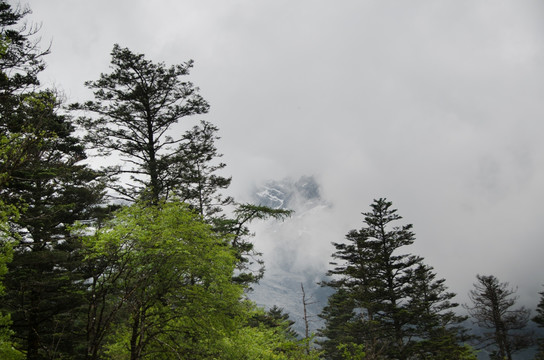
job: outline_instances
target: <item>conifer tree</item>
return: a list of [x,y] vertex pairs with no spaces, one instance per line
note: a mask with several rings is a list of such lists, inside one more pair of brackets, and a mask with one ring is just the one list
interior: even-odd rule
[[225,168],[226,164],[216,161],[223,155],[218,152],[214,142],[220,138],[216,135],[218,129],[215,125],[202,120],[199,125],[187,131],[183,136],[184,141],[179,153],[173,156],[167,167],[159,169],[160,176],[163,180],[167,197],[175,196],[179,200],[187,203],[200,214],[203,219],[210,219],[222,211],[224,207],[233,203],[233,197],[225,197],[218,191],[227,189],[230,185],[232,179],[218,175],[218,171]]
[[[233,247],[237,250],[238,270],[235,279],[238,283],[248,284],[262,277],[263,268],[258,252],[254,251],[253,243],[248,239],[252,236],[247,225],[257,219],[272,218],[281,219],[289,215],[290,211],[270,209],[262,206],[234,203],[232,198],[222,196],[221,192],[230,185],[230,179],[217,173],[226,166],[217,160],[221,157],[215,146],[217,127],[207,122],[202,122],[180,136],[174,136],[173,126],[188,116],[207,113],[209,105],[198,93],[198,88],[191,83],[183,80],[193,65],[192,61],[170,67],[148,60],[141,54],[137,54],[116,44],[112,50],[111,73],[101,75],[98,80],[86,82],[86,86],[94,91],[94,100],[79,104],[72,104],[71,109],[84,111],[88,115],[79,117],[79,123],[88,130],[86,139],[98,153],[104,155],[115,153],[120,156],[122,163],[105,169],[114,181],[109,184],[121,198],[131,201],[142,200],[153,204],[172,200],[186,202],[219,232],[231,237]],[[234,217],[227,217],[221,213],[222,207],[232,204]],[[130,181],[120,181],[119,175],[130,175]]]
[[[347,243],[333,243],[336,249],[333,257],[336,261],[331,263],[335,267],[327,273],[333,278],[323,284],[334,288],[337,292],[329,298],[329,303],[321,315],[325,320],[325,327],[320,333],[327,338],[322,343],[328,359],[341,359],[344,351],[351,349],[359,353],[361,345],[367,359],[393,358],[398,359],[428,358],[427,350],[433,346],[436,334],[443,330],[452,335],[451,347],[457,347],[457,329],[450,327],[462,321],[449,310],[457,305],[450,302],[453,294],[447,292],[442,280],[435,280],[431,268],[424,265],[421,257],[409,254],[398,254],[400,249],[413,243],[415,239],[411,224],[396,226],[396,222],[402,219],[392,207],[392,203],[382,198],[371,203],[372,212],[363,213],[365,226],[359,230],[351,230],[346,237]],[[443,348],[441,356],[447,357],[449,349]]]
[[19,241],[13,245],[13,260],[8,266],[8,272],[5,277],[6,290],[1,303],[2,310],[11,313],[12,326],[18,350],[23,351],[28,359],[71,357],[77,356],[78,338],[77,313],[82,300],[81,291],[82,277],[78,240],[70,237],[67,228],[73,221],[89,219],[96,203],[100,200],[102,187],[98,180],[99,175],[78,163],[85,158],[84,148],[73,134],[74,129],[70,119],[58,113],[58,101],[53,91],[39,89],[38,73],[44,68],[43,56],[49,51],[41,51],[33,38],[38,28],[21,25],[22,18],[31,11],[27,8],[13,9],[6,1],[0,1],[0,34],[7,45],[0,59],[0,137],[8,144],[1,166],[6,175],[0,193],[3,204],[19,210],[19,217],[10,219],[8,229]]
[[462,324],[468,317],[459,315],[453,310],[460,305],[450,301],[456,296],[453,292],[448,292],[445,283],[445,279],[437,279],[432,267],[419,263],[410,275],[412,280],[409,285],[410,299],[407,307],[414,316],[414,333],[416,341],[412,341],[410,345],[410,352],[416,354],[417,359],[476,359],[475,353],[469,345],[463,343],[470,339],[466,329]]
[[[537,315],[533,317],[533,321],[538,324],[539,327],[544,327],[544,291],[539,293],[541,295],[540,300],[538,304],[536,309]],[[538,344],[538,351],[536,355],[535,356],[535,360],[544,360],[544,338],[540,338],[537,342]]]
[[[121,157],[124,163],[106,168],[111,176],[126,174],[130,175],[131,182],[116,182],[111,185],[121,198],[132,201],[142,199],[156,204],[161,199],[168,199],[174,190],[178,190],[184,185],[184,177],[177,179],[178,171],[169,172],[169,168],[180,168],[179,161],[184,161],[186,138],[179,136],[174,138],[172,127],[184,118],[192,115],[206,113],[210,106],[198,93],[198,89],[191,82],[183,81],[183,77],[187,76],[193,65],[192,61],[169,67],[162,63],[155,63],[146,59],[143,54],[136,54],[128,49],[115,45],[112,51],[111,74],[101,74],[99,80],[86,82],[85,85],[93,91],[95,100],[88,101],[82,104],[71,104],[72,110],[83,110],[90,115],[80,117],[79,121],[88,131],[86,138],[101,155],[115,153]],[[202,156],[206,158],[208,154],[193,154],[192,156]]]
[[30,128],[39,128],[41,141],[39,146],[28,150],[25,163],[12,173],[12,181],[2,191],[2,197],[11,204],[24,204],[25,208],[11,226],[21,239],[14,249],[14,254],[5,282],[7,290],[3,305],[12,313],[13,327],[17,337],[25,347],[28,359],[53,358],[64,352],[75,356],[79,342],[77,335],[77,315],[84,300],[81,293],[84,276],[81,264],[79,240],[70,236],[68,226],[78,220],[82,221],[94,218],[94,210],[102,198],[102,187],[99,174],[78,163],[85,158],[82,145],[72,136],[73,128],[68,119],[56,113],[56,101],[53,94],[43,91],[35,94],[22,104],[28,117],[18,131],[23,132],[25,124],[30,124]]
[[515,290],[509,287],[509,283],[501,282],[494,276],[477,275],[477,281],[474,285],[474,289],[469,292],[469,297],[473,304],[465,306],[477,325],[487,330],[480,339],[481,346],[492,349],[492,358],[512,360],[512,355],[516,352],[524,349],[532,345],[532,335],[528,332],[524,330],[530,318],[530,310],[524,307],[515,309],[512,307],[516,304]]

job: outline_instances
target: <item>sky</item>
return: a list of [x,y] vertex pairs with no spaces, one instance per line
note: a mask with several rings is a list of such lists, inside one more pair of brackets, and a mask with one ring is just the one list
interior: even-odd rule
[[[301,265],[326,270],[332,249],[330,243],[342,241],[347,231],[363,226],[361,212],[367,212],[373,199],[384,197],[391,201],[405,223],[413,223],[417,241],[409,251],[421,255],[463,302],[477,275],[492,274],[518,288],[519,301],[534,309],[544,282],[544,232],[542,225],[544,190],[544,2],[537,0],[421,0],[403,1],[381,0],[186,0],[93,0],[25,0],[34,13],[28,19],[41,25],[42,47],[51,42],[51,54],[46,57],[47,67],[41,77],[42,83],[62,90],[68,102],[87,100],[91,94],[82,84],[108,71],[111,49],[116,43],[159,63],[176,64],[192,59],[196,62],[189,78],[212,107],[208,114],[183,120],[191,126],[204,119],[219,126],[221,139],[217,144],[233,180],[231,190],[236,199],[248,198],[253,186],[267,180],[314,175],[321,187],[321,195],[331,206],[306,215],[303,225],[309,231],[303,242],[290,246],[303,253],[297,260]],[[257,248],[270,249],[270,240],[283,244],[268,227],[261,226],[255,240]],[[283,226],[294,231],[295,221]]]

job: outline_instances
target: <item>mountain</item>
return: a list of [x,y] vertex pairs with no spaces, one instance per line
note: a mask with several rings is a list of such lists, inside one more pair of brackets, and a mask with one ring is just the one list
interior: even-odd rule
[[323,233],[318,225],[322,223],[333,206],[322,198],[319,184],[313,176],[303,176],[297,179],[269,180],[254,188],[251,195],[253,203],[277,209],[289,209],[295,212],[290,218],[282,222],[276,221],[262,225],[257,231],[256,248],[263,253],[266,269],[264,277],[249,295],[252,300],[267,309],[275,305],[284,309],[295,322],[294,328],[301,334],[305,332],[301,284],[304,288],[308,305],[307,309],[310,323],[310,331],[315,332],[320,325],[318,316],[331,291],[318,285],[324,277],[327,270],[328,257],[323,258],[323,253],[332,254],[327,248],[333,239],[327,239],[327,235]]
[[[323,323],[318,316],[333,291],[329,288],[318,285],[325,277],[334,248],[330,242],[341,240],[345,230],[339,229],[332,215],[333,204],[322,197],[320,184],[313,176],[303,176],[297,179],[288,178],[280,180],[269,180],[254,188],[250,194],[253,203],[277,209],[290,209],[295,211],[292,217],[282,222],[278,221],[264,223],[256,229],[256,248],[263,253],[266,269],[264,277],[248,295],[253,301],[267,309],[275,305],[284,309],[295,322],[294,328],[300,335],[304,334],[305,328],[303,310],[301,284],[304,286],[308,307],[310,331],[315,332]],[[534,348],[515,354],[514,359],[527,360],[534,358]],[[489,360],[489,351],[481,350],[478,355],[479,360]],[[474,334],[480,331],[468,320],[466,325]],[[538,329],[534,329],[538,336],[544,336]]]
[[320,206],[324,206],[329,205],[321,197],[318,183],[313,176],[303,176],[296,180],[288,178],[278,181],[270,180],[255,188],[253,192],[253,199],[254,203],[270,207],[276,209],[289,209],[297,211],[308,210]]

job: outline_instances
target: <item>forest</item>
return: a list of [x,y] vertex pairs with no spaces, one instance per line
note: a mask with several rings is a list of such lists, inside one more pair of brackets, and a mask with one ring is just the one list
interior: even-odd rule
[[[536,310],[517,305],[516,289],[492,275],[478,275],[470,295],[471,304],[461,306],[452,300],[455,296],[422,257],[405,251],[416,240],[410,224],[405,224],[390,200],[379,197],[363,213],[363,226],[346,234],[343,242],[335,242],[327,279],[321,285],[333,291],[320,315],[324,326],[314,332],[297,333],[281,303],[267,310],[259,307],[247,297],[264,274],[264,264],[254,244],[250,225],[256,221],[283,221],[293,214],[290,210],[240,202],[226,194],[232,178],[223,176],[225,165],[216,146],[219,128],[210,122],[192,120],[209,111],[210,105],[188,79],[193,61],[168,66],[118,45],[113,46],[109,70],[84,84],[94,96],[86,102],[66,104],[57,89],[44,87],[38,80],[50,49],[42,48],[37,36],[39,29],[23,21],[31,10],[0,1],[0,359],[234,359],[477,359],[480,350],[487,350],[491,359],[513,359],[526,348],[537,349],[533,359],[544,359],[544,341],[530,330],[531,323],[544,328],[544,291]],[[192,125],[181,135],[173,127],[185,120]],[[482,330],[476,334],[467,324],[472,321]]]

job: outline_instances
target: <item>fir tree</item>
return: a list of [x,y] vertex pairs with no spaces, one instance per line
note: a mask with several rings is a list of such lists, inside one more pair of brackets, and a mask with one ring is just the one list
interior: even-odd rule
[[484,329],[490,330],[483,335],[480,339],[480,346],[493,349],[493,353],[492,357],[498,359],[503,359],[512,360],[512,355],[516,352],[532,345],[532,334],[524,330],[529,320],[530,312],[527,308],[521,307],[516,309],[512,308],[516,304],[515,290],[509,287],[508,283],[502,283],[494,276],[489,276],[477,275],[477,281],[474,285],[474,289],[470,291],[469,296],[473,305],[466,305],[467,310],[478,326]]
[[14,256],[6,276],[6,295],[2,305],[12,313],[13,327],[16,336],[25,348],[28,359],[54,358],[63,353],[76,357],[81,338],[78,339],[77,315],[84,300],[81,293],[84,276],[81,261],[79,240],[70,236],[68,227],[78,220],[89,220],[95,216],[94,210],[102,198],[102,187],[99,174],[78,163],[85,158],[82,146],[72,134],[74,129],[67,118],[56,114],[56,101],[52,93],[39,92],[22,105],[28,117],[17,131],[24,132],[25,124],[30,124],[29,128],[39,128],[41,141],[39,146],[27,150],[25,162],[12,173],[12,181],[2,190],[1,195],[8,204],[25,204],[24,210],[11,226],[21,239],[14,249]]
[[[327,273],[333,279],[323,284],[336,290],[335,294],[329,298],[329,304],[322,313],[326,326],[320,333],[327,338],[322,343],[328,359],[342,359],[342,351],[351,351],[360,352],[361,346],[368,359],[392,358],[396,359],[423,358],[437,342],[441,331],[450,337],[451,347],[457,347],[458,329],[450,326],[459,324],[462,319],[455,316],[451,310],[457,305],[449,301],[454,295],[447,292],[442,280],[434,280],[435,276],[430,267],[425,266],[421,257],[409,254],[399,254],[399,249],[412,244],[415,238],[411,225],[395,226],[396,222],[402,219],[392,207],[392,203],[382,199],[373,201],[371,212],[363,213],[365,226],[359,230],[351,230],[346,237],[347,243],[333,243],[336,249],[333,258],[338,261],[330,263],[335,267]],[[443,347],[435,350],[446,358],[450,348]],[[441,339],[447,338],[442,334]]]
[[[538,324],[539,327],[544,327],[544,291],[539,293],[541,295],[540,300],[538,304],[536,309],[537,315],[533,317],[533,321]],[[538,351],[536,355],[535,356],[535,360],[544,360],[544,338],[540,338],[537,342],[538,344]]]
[[[210,105],[198,94],[198,88],[183,79],[194,65],[192,61],[170,67],[148,60],[141,54],[136,54],[115,44],[112,52],[111,73],[101,75],[98,80],[86,82],[87,87],[94,91],[94,100],[70,106],[74,110],[82,110],[91,114],[79,118],[79,123],[89,130],[85,138],[98,153],[104,155],[115,153],[121,157],[122,163],[105,169],[113,181],[110,185],[122,199],[132,201],[143,200],[155,205],[162,201],[182,201],[189,204],[221,234],[230,236],[238,258],[238,272],[235,277],[236,282],[247,284],[257,281],[262,275],[264,270],[258,253],[249,239],[251,235],[247,225],[256,219],[273,218],[281,219],[289,215],[289,211],[272,209],[248,204],[235,204],[232,198],[222,196],[221,191],[229,187],[231,179],[217,173],[226,166],[217,160],[221,157],[215,146],[217,127],[207,122],[203,122],[187,131],[183,136],[174,137],[172,127],[186,117],[207,112]],[[222,212],[222,207],[232,204],[234,217],[227,217]],[[121,181],[117,176],[125,174],[131,177],[130,181]]]
[[[101,155],[108,155],[114,152],[122,158],[123,164],[106,168],[112,177],[124,174],[130,175],[131,182],[116,182],[111,185],[121,198],[133,201],[139,199],[146,200],[156,204],[161,199],[166,199],[173,195],[171,192],[183,186],[185,177],[177,178],[177,171],[169,172],[170,168],[179,168],[185,151],[186,138],[172,136],[172,127],[182,119],[191,115],[207,113],[209,104],[198,93],[198,89],[191,82],[183,81],[183,77],[187,76],[193,65],[192,61],[169,67],[162,63],[153,63],[141,54],[137,54],[116,44],[112,50],[111,73],[101,75],[98,80],[84,83],[94,92],[94,101],[71,105],[72,110],[84,110],[92,115],[87,117],[80,117],[79,121],[88,131],[86,138]],[[200,156],[207,159],[208,154],[197,155],[193,152],[192,156]]]
[[0,1],[0,23],[2,42],[6,44],[0,58],[0,136],[8,147],[2,159],[2,170],[5,175],[0,193],[3,204],[19,210],[19,216],[9,219],[9,231],[20,241],[13,246],[13,260],[9,265],[5,280],[6,291],[2,301],[2,309],[10,313],[17,347],[30,359],[77,356],[78,338],[77,313],[82,300],[80,292],[82,282],[78,240],[70,237],[67,227],[76,220],[88,219],[96,202],[101,198],[101,186],[97,180],[99,175],[78,163],[85,158],[83,146],[72,134],[74,129],[68,118],[58,114],[58,102],[54,92],[39,89],[38,73],[44,68],[43,57],[48,51],[41,51],[33,38],[38,28],[21,25],[22,18],[31,11],[27,8],[12,9],[6,1]]

